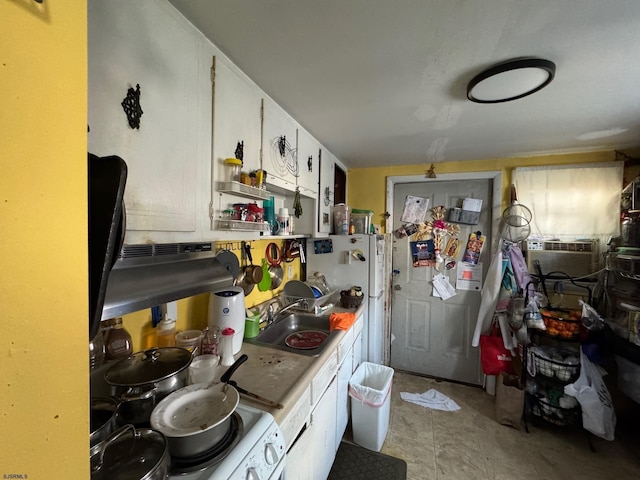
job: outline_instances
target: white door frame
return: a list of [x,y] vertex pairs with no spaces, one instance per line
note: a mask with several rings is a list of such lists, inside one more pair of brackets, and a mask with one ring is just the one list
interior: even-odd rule
[[[389,233],[393,233],[393,215],[394,207],[393,202],[395,187],[396,185],[409,183],[425,183],[449,181],[462,181],[467,180],[490,179],[494,181],[492,183],[491,248],[492,255],[498,246],[500,222],[502,214],[502,171],[483,171],[481,172],[473,172],[444,174],[440,174],[435,178],[425,178],[424,174],[397,176],[391,176],[387,177],[386,188],[386,211],[389,215],[386,221],[385,228],[385,232]],[[385,365],[389,365],[390,357],[391,313],[392,307],[390,303],[388,308],[386,309],[384,323],[384,329],[385,333],[383,357]],[[391,292],[387,292],[387,298],[390,302],[392,297]]]

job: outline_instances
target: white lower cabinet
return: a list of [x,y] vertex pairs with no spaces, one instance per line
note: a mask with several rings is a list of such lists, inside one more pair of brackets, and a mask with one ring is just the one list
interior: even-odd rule
[[309,470],[306,478],[310,480],[326,480],[330,472],[335,456],[336,417],[335,404],[337,392],[337,379],[335,376],[331,383],[316,405],[311,415],[310,449],[313,453],[313,461]]
[[350,378],[352,374],[352,362],[353,364],[352,348],[346,353],[338,371],[337,378],[336,425],[335,446],[335,451],[337,451],[347,426],[349,418],[349,402],[348,387]]
[[358,320],[352,329],[346,333],[336,350],[326,361],[317,373],[302,397],[298,401],[281,426],[289,447],[285,469],[285,480],[326,480],[333,464],[335,456],[347,426],[350,416],[350,408],[348,390],[349,381],[355,368],[359,365],[362,341],[362,321]]

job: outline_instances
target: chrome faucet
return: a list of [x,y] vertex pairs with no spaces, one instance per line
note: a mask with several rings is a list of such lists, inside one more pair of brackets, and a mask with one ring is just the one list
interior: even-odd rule
[[273,305],[280,302],[277,301],[271,302],[268,307],[267,312],[267,319],[265,328],[274,323],[281,318],[284,313],[293,308],[298,307],[306,309],[308,305],[307,298],[299,298],[299,299],[288,305],[275,311]]

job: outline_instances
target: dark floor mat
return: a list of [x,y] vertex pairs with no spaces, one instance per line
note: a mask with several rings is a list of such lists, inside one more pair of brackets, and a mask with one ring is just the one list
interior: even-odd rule
[[333,465],[329,475],[328,480],[406,480],[407,469],[407,465],[405,461],[400,459],[372,451],[365,448],[342,441],[340,445]]

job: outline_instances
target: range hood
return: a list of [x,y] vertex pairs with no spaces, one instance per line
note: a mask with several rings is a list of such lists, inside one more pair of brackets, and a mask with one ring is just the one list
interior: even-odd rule
[[234,278],[224,265],[215,257],[211,243],[175,243],[171,244],[159,244],[123,245],[118,258],[109,273],[101,319],[113,318],[168,302],[224,288],[233,285]]

